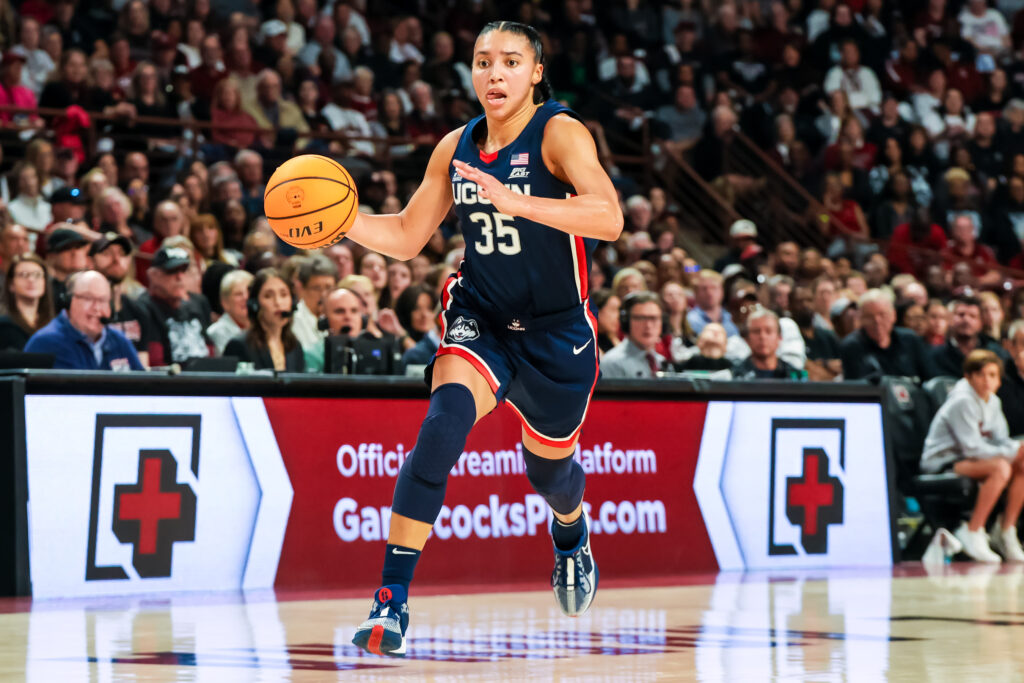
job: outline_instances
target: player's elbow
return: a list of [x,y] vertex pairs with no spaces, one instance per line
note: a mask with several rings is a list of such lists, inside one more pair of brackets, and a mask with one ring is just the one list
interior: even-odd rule
[[607,224],[607,234],[601,238],[606,241],[614,241],[618,239],[622,232],[624,227],[624,218],[622,213],[617,204],[612,211]]

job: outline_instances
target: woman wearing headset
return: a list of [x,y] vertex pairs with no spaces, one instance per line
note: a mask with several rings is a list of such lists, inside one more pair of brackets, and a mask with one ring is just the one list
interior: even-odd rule
[[247,310],[251,325],[249,330],[229,341],[223,355],[236,357],[241,361],[252,362],[255,369],[268,369],[291,372],[305,372],[305,365],[302,348],[291,330],[291,317],[293,313],[295,300],[289,285],[276,269],[266,268],[258,271],[250,286]]

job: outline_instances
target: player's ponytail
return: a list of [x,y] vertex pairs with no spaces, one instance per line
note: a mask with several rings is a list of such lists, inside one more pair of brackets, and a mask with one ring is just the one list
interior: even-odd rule
[[[487,24],[479,31],[481,36],[492,31],[500,31],[522,36],[529,42],[535,54],[535,59],[537,63],[544,65],[543,45],[540,34],[534,27],[519,22],[503,21],[494,21]],[[534,86],[534,104],[540,104],[551,98],[553,94],[553,89],[546,75],[542,75],[542,81]]]

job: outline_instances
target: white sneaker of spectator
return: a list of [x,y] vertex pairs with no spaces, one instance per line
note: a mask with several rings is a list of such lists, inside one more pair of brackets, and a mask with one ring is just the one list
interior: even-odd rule
[[1009,529],[1004,529],[1002,525],[1002,519],[1000,516],[997,520],[996,525],[990,535],[990,539],[991,547],[1002,555],[1005,560],[1013,562],[1024,562],[1024,549],[1021,544],[1018,535],[1016,526]]
[[968,530],[967,522],[963,522],[954,533],[955,537],[962,543],[964,551],[968,556],[977,561],[987,563],[998,564],[1002,561],[999,555],[995,553],[989,545],[988,536],[984,529],[973,531]]

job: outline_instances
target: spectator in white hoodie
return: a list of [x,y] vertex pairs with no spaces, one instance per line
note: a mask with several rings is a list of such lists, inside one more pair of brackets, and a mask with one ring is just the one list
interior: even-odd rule
[[[962,543],[967,554],[977,561],[996,563],[1001,562],[988,541],[1008,560],[1024,562],[1024,553],[1018,537],[1016,525],[1024,503],[1024,444],[1010,438],[1007,423],[996,392],[1000,387],[1003,365],[999,357],[992,351],[978,349],[969,353],[964,362],[964,377],[958,381],[933,420],[922,453],[921,468],[924,473],[935,473],[950,470],[979,482],[979,491],[971,518],[956,530],[955,535]],[[989,540],[985,532],[985,523],[1004,489],[1008,491],[1006,507]]]

